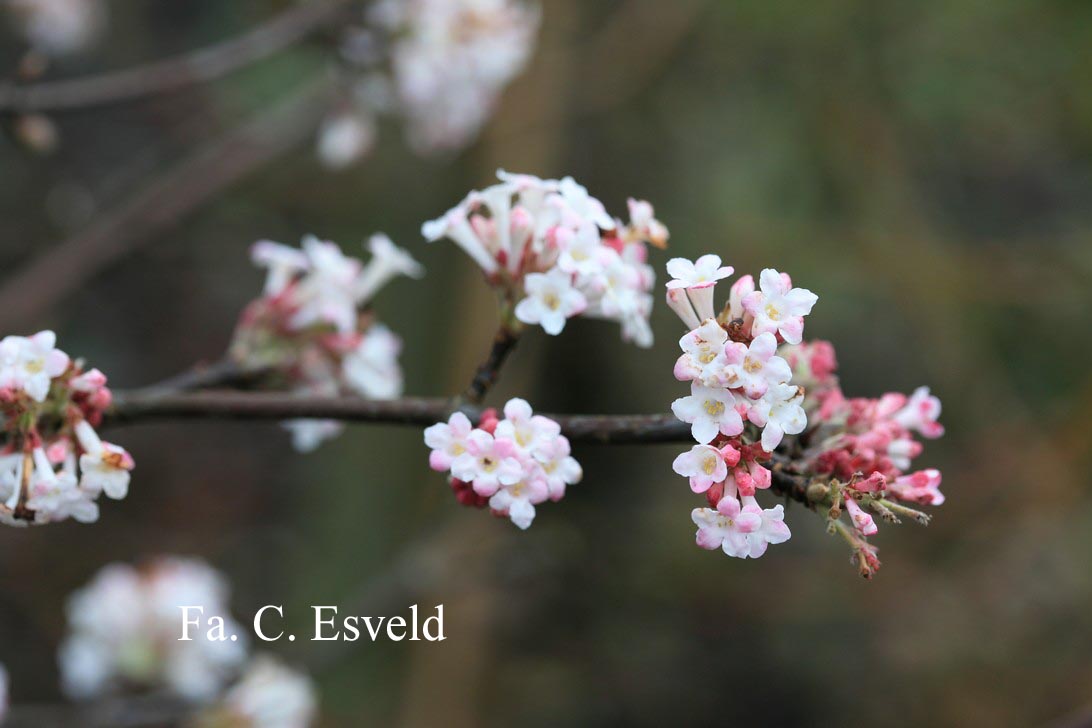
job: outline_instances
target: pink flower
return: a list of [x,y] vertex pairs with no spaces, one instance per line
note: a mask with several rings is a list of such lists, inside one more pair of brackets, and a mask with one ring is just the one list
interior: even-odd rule
[[731,496],[725,496],[719,501],[716,510],[708,508],[697,508],[692,511],[692,520],[697,525],[696,542],[699,547],[710,550],[721,548],[727,555],[739,558],[746,558],[752,552],[748,540],[748,534],[760,530],[763,524],[762,510],[757,506],[741,507],[740,501]]
[[583,471],[577,460],[570,455],[571,449],[568,439],[563,436],[559,435],[536,449],[534,457],[541,468],[541,477],[547,488],[550,500],[559,501],[565,494],[567,486],[577,483],[582,479]]
[[527,296],[516,305],[515,314],[520,321],[530,324],[540,324],[548,334],[557,335],[563,330],[567,318],[578,315],[587,307],[587,300],[581,292],[573,287],[571,275],[559,269],[554,269],[545,274],[532,273],[525,276],[524,285]]
[[491,496],[503,485],[513,485],[525,475],[523,467],[517,458],[517,447],[511,440],[497,439],[482,430],[475,430],[470,433],[467,445],[467,451],[457,457],[453,462],[451,468],[452,475],[462,481],[472,483],[476,493],[485,496]]
[[796,344],[801,342],[804,324],[803,317],[810,313],[818,297],[808,289],[792,288],[787,276],[773,269],[764,269],[760,276],[760,290],[749,294],[741,300],[743,308],[754,317],[752,332],[756,335],[767,332],[778,332],[787,343]]
[[[700,493],[707,491],[715,483],[724,481],[728,474],[728,464],[722,451],[710,445],[695,445],[688,451],[679,455],[673,462],[673,469],[677,474],[689,478],[690,486],[693,492]],[[733,450],[738,461],[739,453]]]
[[683,258],[674,258],[667,262],[667,272],[674,277],[666,284],[669,291],[679,289],[685,289],[688,298],[699,320],[713,318],[715,314],[713,302],[714,288],[717,281],[732,275],[734,269],[730,266],[721,266],[720,256],[707,254],[692,262]]
[[460,412],[455,412],[449,418],[448,423],[438,423],[427,428],[424,432],[424,442],[431,450],[429,462],[432,469],[441,472],[449,470],[455,460],[466,452],[468,448],[470,435],[473,428],[467,416]]
[[942,478],[940,470],[935,469],[927,469],[898,477],[892,483],[888,484],[888,489],[901,500],[936,506],[942,505],[946,497],[938,490]]
[[753,423],[764,428],[760,444],[766,452],[773,452],[786,434],[793,435],[802,433],[807,424],[807,416],[802,406],[804,394],[799,387],[789,384],[777,384],[770,388],[765,396],[751,405],[748,416]]
[[548,490],[544,480],[527,480],[523,479],[511,484],[504,485],[493,494],[489,501],[490,508],[499,513],[508,516],[515,525],[524,530],[530,526],[536,514],[535,504],[545,501],[548,497]]
[[944,427],[937,421],[941,413],[941,401],[936,397],[931,395],[928,387],[918,387],[911,396],[903,409],[896,413],[893,418],[900,425],[908,429],[917,431],[927,438],[936,439],[944,434]]
[[775,354],[777,349],[777,341],[772,333],[763,333],[756,337],[749,346],[738,342],[731,342],[725,347],[724,356],[726,363],[721,375],[722,383],[731,389],[741,388],[750,399],[757,399],[763,396],[771,385],[785,383],[791,379],[792,373],[786,361]]
[[753,558],[759,558],[766,552],[768,545],[777,545],[790,539],[791,533],[788,527],[784,522],[784,507],[780,504],[768,509],[759,509],[754,500],[744,497],[744,510],[758,511],[761,521],[758,527],[746,534],[747,550],[746,556]]
[[520,398],[513,398],[506,403],[503,410],[505,419],[498,423],[494,436],[510,440],[534,455],[560,436],[560,427],[557,422],[540,415],[534,415],[530,403]]
[[878,532],[878,529],[871,514],[866,513],[852,498],[846,498],[845,502],[846,508],[855,527],[865,536],[872,535]]

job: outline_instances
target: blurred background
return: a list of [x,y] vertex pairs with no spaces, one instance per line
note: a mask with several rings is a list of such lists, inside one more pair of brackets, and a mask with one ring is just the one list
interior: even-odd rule
[[[287,433],[273,423],[148,423],[109,431],[139,463],[128,499],[104,506],[99,524],[0,531],[0,657],[11,673],[14,705],[60,703],[55,651],[65,632],[64,599],[108,562],[168,553],[202,556],[231,579],[234,613],[246,622],[262,604],[282,603],[295,629],[310,630],[309,604],[334,604],[363,615],[396,614],[414,603],[445,606],[446,642],[269,645],[316,678],[325,725],[650,725],[681,724],[1066,725],[1092,721],[1092,557],[1090,328],[1092,309],[1092,5],[1070,0],[786,3],[749,0],[547,0],[534,52],[475,142],[460,151],[423,155],[406,143],[400,123],[381,120],[374,146],[359,162],[330,171],[315,154],[314,134],[329,102],[307,90],[331,75],[339,23],[212,82],[30,118],[6,112],[7,137],[0,146],[0,317],[4,334],[55,328],[62,348],[104,370],[118,389],[148,384],[223,353],[240,309],[260,291],[263,275],[248,262],[247,247],[261,237],[291,243],[310,232],[358,253],[366,235],[383,230],[427,266],[425,280],[395,282],[375,303],[381,319],[403,337],[407,394],[441,397],[462,390],[490,343],[496,320],[492,296],[472,263],[451,244],[425,245],[419,227],[492,178],[496,167],[546,176],[572,175],[619,216],[629,195],[650,200],[672,233],[670,251],[651,253],[661,277],[666,257],[716,252],[742,273],[775,266],[820,295],[807,334],[834,342],[846,394],[868,396],[929,384],[944,403],[945,438],[929,443],[919,463],[943,469],[946,501],[930,527],[884,527],[874,540],[885,566],[873,582],[864,582],[815,514],[789,506],[792,540],[753,562],[696,549],[689,512],[698,502],[669,467],[678,446],[577,446],[586,477],[561,504],[544,506],[529,532],[457,505],[414,428],[356,426],[310,455],[292,453]],[[621,343],[615,325],[577,318],[558,339],[533,329],[520,343],[489,402],[520,394],[544,412],[663,412],[681,390],[671,373],[680,326],[657,296],[651,351]],[[108,2],[109,17],[95,41],[52,62],[43,78],[72,78],[133,66],[220,42],[292,8],[287,2]],[[0,67],[15,77],[27,45],[14,25],[0,39]]]

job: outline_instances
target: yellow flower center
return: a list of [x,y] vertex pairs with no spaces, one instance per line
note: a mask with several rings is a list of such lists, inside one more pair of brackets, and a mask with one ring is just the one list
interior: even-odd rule
[[706,400],[704,404],[704,409],[707,414],[712,417],[718,417],[723,414],[725,410],[725,406],[723,402],[716,400]]
[[35,359],[26,363],[25,367],[27,371],[33,374],[36,374],[44,370],[45,364],[43,359]]
[[543,300],[546,307],[552,310],[558,310],[561,302],[558,296],[554,293],[550,293],[545,295]]
[[765,312],[767,317],[772,320],[775,321],[779,320],[781,316],[781,312],[772,304],[768,303],[765,308]]
[[716,468],[716,459],[713,457],[708,457],[704,460],[703,469],[706,475],[712,475]]
[[699,356],[699,362],[703,364],[708,364],[714,360],[717,355],[716,351],[711,348],[705,348]]
[[763,364],[759,361],[749,356],[745,358],[743,367],[748,373],[753,374],[763,369]]

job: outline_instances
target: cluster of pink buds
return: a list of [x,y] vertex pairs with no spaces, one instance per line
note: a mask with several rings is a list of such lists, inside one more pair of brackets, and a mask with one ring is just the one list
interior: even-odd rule
[[643,347],[651,346],[653,337],[648,321],[652,305],[653,270],[647,263],[647,243],[665,247],[669,232],[654,216],[650,203],[630,199],[630,221],[624,224],[608,215],[603,205],[570,177],[553,181],[499,171],[500,183],[479,191],[474,191],[442,217],[424,224],[421,232],[430,242],[445,238],[452,240],[481,267],[491,285],[497,288],[511,310],[504,313],[525,324],[540,325],[550,335],[560,334],[569,318],[582,315],[616,321],[621,325],[623,338]]
[[[785,354],[797,377],[809,387],[805,404],[811,425],[800,441],[800,456],[808,473],[814,477],[811,494],[829,505],[830,528],[843,536],[851,546],[862,574],[869,576],[880,566],[875,550],[864,538],[879,531],[874,516],[893,523],[902,515],[927,524],[929,516],[905,504],[939,506],[945,501],[940,489],[941,472],[930,468],[911,472],[911,461],[923,451],[918,436],[931,439],[942,436],[945,428],[937,421],[941,412],[941,402],[923,386],[909,396],[891,392],[878,398],[845,398],[836,375],[837,364],[832,344],[817,340],[788,348]],[[849,526],[841,518],[843,509],[848,516]]]
[[523,399],[513,398],[504,407],[502,420],[494,409],[484,410],[476,427],[465,414],[458,412],[451,415],[447,423],[437,423],[424,431],[425,444],[431,449],[430,465],[434,470],[451,474],[451,486],[458,501],[464,505],[482,508],[488,506],[496,516],[508,518],[521,529],[529,528],[536,514],[536,505],[548,500],[559,501],[565,494],[567,486],[579,482],[583,476],[580,465],[570,454],[570,443],[561,433],[558,423],[544,416],[534,415],[531,406]]
[[679,342],[683,352],[674,367],[675,378],[691,383],[691,395],[676,400],[671,407],[677,418],[689,424],[697,444],[674,460],[674,472],[688,478],[693,492],[705,494],[710,507],[693,509],[692,518],[697,527],[697,544],[705,549],[721,549],[728,555],[741,558],[762,557],[768,546],[789,540],[790,532],[783,519],[783,505],[762,509],[755,497],[756,490],[769,489],[772,474],[764,464],[786,436],[800,434],[806,426],[802,389],[793,383],[790,365],[776,353],[784,342],[800,342],[804,319],[818,298],[807,289],[793,288],[789,276],[768,268],[761,273],[757,291],[752,276],[741,277],[732,287],[728,303],[718,316],[714,308],[715,284],[735,273],[715,255],[706,255],[693,262],[676,257],[666,264],[673,279],[667,283],[667,302],[691,330]]
[[134,461],[122,447],[102,441],[95,430],[112,401],[105,375],[97,369],[86,370],[57,347],[53,331],[43,331],[30,337],[9,336],[0,341],[0,425],[3,429],[3,445],[0,454],[0,522],[12,525],[44,524],[72,518],[81,522],[94,522],[99,518],[98,497],[103,492],[110,498],[119,499],[126,497]]
[[[299,249],[268,241],[257,242],[251,249],[252,261],[268,270],[263,296],[248,304],[238,324],[230,355],[246,370],[269,373],[280,378],[280,383],[303,396],[334,396],[348,392],[372,399],[392,399],[401,395],[403,381],[398,359],[402,341],[375,318],[368,304],[385,284],[397,276],[421,277],[424,269],[406,252],[381,233],[368,240],[369,262],[346,256],[336,244],[307,236]],[[323,420],[295,420],[287,423],[297,449],[308,452],[343,429],[339,422]]]

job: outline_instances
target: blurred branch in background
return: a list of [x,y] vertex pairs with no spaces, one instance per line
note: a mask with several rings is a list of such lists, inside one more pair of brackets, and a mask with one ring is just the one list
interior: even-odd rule
[[67,110],[121,101],[211,81],[278,53],[337,19],[353,0],[317,0],[297,4],[271,20],[247,32],[214,45],[171,58],[128,69],[90,77],[23,85],[11,83],[0,87],[0,111],[21,112]]
[[120,257],[135,249],[232,185],[313,133],[327,107],[326,102],[333,92],[334,80],[323,76],[298,91],[276,108],[259,112],[254,117],[205,146],[161,176],[141,186],[132,196],[73,236],[49,250],[9,277],[0,289],[0,328],[9,329],[24,326],[29,318],[63,297]]

